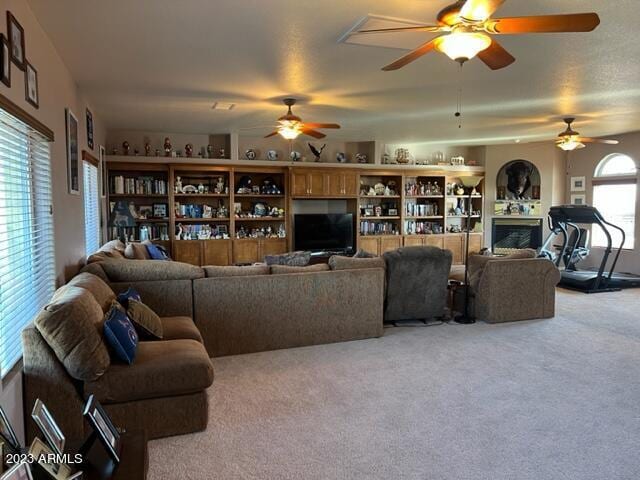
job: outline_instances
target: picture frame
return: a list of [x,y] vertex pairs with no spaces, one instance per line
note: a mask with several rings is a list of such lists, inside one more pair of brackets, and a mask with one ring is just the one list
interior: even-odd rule
[[388,216],[398,216],[398,210],[395,208],[389,208],[388,211]]
[[168,216],[168,205],[165,203],[154,203],[153,206],[153,217],[156,218],[167,218]]
[[63,454],[66,440],[64,435],[44,403],[38,398],[35,403],[31,415],[34,421],[44,436],[47,442],[54,451],[58,454]]
[[107,450],[109,455],[115,463],[120,463],[121,442],[120,435],[113,423],[98,401],[95,399],[94,395],[90,395],[85,405],[83,415],[88,421],[100,440]]
[[154,209],[153,205],[140,205],[138,208],[138,218],[141,219],[149,219],[153,218],[154,214]]
[[10,88],[11,86],[11,67],[10,48],[9,43],[7,38],[4,34],[0,33],[0,81]]
[[35,108],[39,109],[39,103],[38,76],[37,71],[30,62],[26,61],[25,64],[25,100]]
[[33,477],[29,463],[25,462],[21,462],[14,465],[2,475],[2,480],[33,480]]
[[94,151],[94,129],[92,112],[86,107],[86,118],[87,140],[87,144],[90,149]]
[[586,189],[586,177],[584,176],[574,176],[576,177],[571,177],[570,182],[570,191],[573,192],[578,192],[585,191]]
[[[67,465],[63,463],[59,463],[55,461],[56,455],[40,438],[36,437],[33,441],[28,452],[37,462],[38,467],[45,471],[49,476],[55,480],[67,480],[72,472],[71,468]],[[47,461],[41,461],[41,459],[45,459]]]
[[370,216],[374,216],[374,211],[373,207],[365,207],[364,212],[364,216],[368,217]]
[[101,185],[101,197],[104,198],[106,197],[108,189],[108,178],[106,162],[106,149],[103,145],[99,145],[99,161],[100,165]]
[[218,230],[219,234],[228,234],[228,229],[227,225],[218,225]]
[[0,440],[2,440],[12,449],[16,451],[20,450],[21,446],[13,429],[3,408],[0,405]]
[[586,205],[586,194],[571,194],[571,205]]
[[7,11],[7,34],[9,42],[11,61],[21,70],[25,70],[26,59],[25,38],[24,29],[10,11]]
[[79,167],[78,129],[78,119],[68,107],[65,112],[67,157],[68,175],[68,190],[69,194],[76,195],[80,195],[79,186],[79,178],[80,174]]

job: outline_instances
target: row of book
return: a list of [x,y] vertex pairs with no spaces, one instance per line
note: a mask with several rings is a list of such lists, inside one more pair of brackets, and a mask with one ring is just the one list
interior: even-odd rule
[[405,232],[407,235],[418,234],[439,234],[443,233],[443,227],[441,224],[433,222],[424,222],[407,221],[405,224]]
[[168,228],[168,224],[148,224],[142,223],[137,227],[111,227],[108,233],[110,239],[116,239],[124,237],[129,241],[160,240],[169,240]]
[[440,214],[439,209],[437,203],[427,203],[423,204],[411,203],[406,203],[406,215],[419,217],[420,216],[435,216]]
[[157,195],[167,195],[167,181],[163,179],[159,179],[152,176],[126,177],[121,175],[116,175],[111,178],[110,192],[114,194]]
[[398,225],[394,223],[390,222],[383,222],[361,221],[360,224],[360,235],[399,235]]

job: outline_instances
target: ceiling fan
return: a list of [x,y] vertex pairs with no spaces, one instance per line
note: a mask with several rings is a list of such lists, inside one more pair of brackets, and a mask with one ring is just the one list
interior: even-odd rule
[[339,129],[340,125],[333,123],[322,123],[302,122],[302,119],[292,113],[292,106],[296,104],[296,99],[292,98],[286,98],[282,101],[288,108],[287,113],[278,119],[278,126],[276,130],[265,136],[267,138],[279,134],[284,138],[290,140],[297,138],[301,134],[310,136],[318,139],[325,138],[325,134],[315,129]]
[[620,144],[618,140],[599,139],[580,136],[579,132],[573,130],[571,126],[575,119],[570,117],[563,120],[567,125],[566,129],[558,135],[558,139],[556,141],[556,145],[563,150],[568,151],[584,148],[586,143],[596,143],[614,145]]
[[361,30],[356,33],[365,34],[397,32],[415,32],[446,33],[424,43],[409,53],[383,68],[384,71],[397,70],[433,50],[440,51],[461,64],[477,56],[490,68],[494,70],[506,67],[515,61],[514,57],[503,48],[495,39],[488,35],[564,32],[586,32],[594,30],[601,21],[596,13],[569,14],[505,18],[491,18],[492,15],[506,0],[460,0],[437,13],[438,24],[394,28]]

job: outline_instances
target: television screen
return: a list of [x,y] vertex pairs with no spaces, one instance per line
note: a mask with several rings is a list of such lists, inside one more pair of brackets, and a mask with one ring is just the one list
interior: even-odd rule
[[353,227],[353,214],[296,214],[294,217],[294,250],[322,251],[340,251],[353,249],[354,242]]

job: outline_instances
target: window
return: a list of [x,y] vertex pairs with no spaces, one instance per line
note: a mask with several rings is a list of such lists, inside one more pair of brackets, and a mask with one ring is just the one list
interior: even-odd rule
[[83,166],[84,209],[85,231],[85,253],[88,256],[97,251],[100,246],[100,214],[99,197],[98,168],[92,162],[84,161]]
[[[595,172],[593,194],[593,205],[597,208],[607,221],[622,228],[625,233],[624,249],[633,249],[635,245],[635,228],[637,193],[637,166],[631,157],[621,154],[613,154],[604,158],[597,167]],[[606,236],[601,228],[595,227],[592,233],[592,246],[607,247]],[[621,233],[614,229],[610,229],[613,247],[618,247],[621,242]]]
[[51,194],[50,152],[48,140],[35,130],[0,109],[0,376],[4,376],[22,356],[21,331],[32,321],[39,311],[49,300],[55,289],[55,268]]

